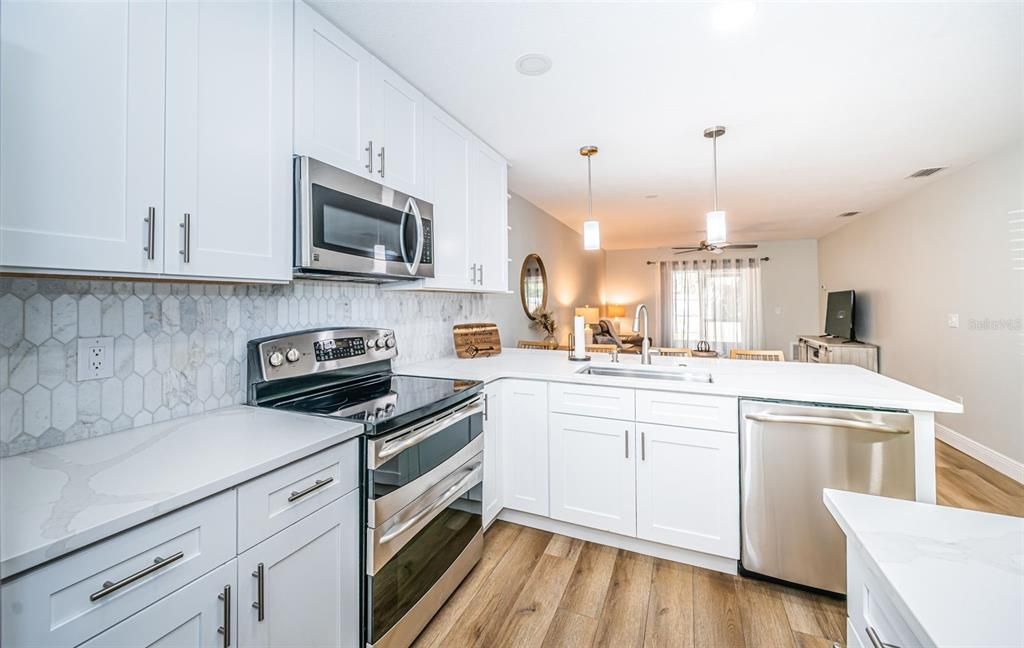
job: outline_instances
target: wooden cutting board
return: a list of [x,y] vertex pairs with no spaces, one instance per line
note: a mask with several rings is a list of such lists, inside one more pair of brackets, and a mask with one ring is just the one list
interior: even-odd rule
[[501,350],[500,336],[497,325],[492,323],[467,323],[453,326],[453,332],[454,344],[457,357],[466,358],[487,357],[500,354]]

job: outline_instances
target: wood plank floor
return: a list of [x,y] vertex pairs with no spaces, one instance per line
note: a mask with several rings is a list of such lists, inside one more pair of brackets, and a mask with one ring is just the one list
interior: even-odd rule
[[[592,648],[730,648],[830,648],[845,641],[845,602],[770,583],[722,574],[498,521],[486,532],[484,557],[413,645],[417,648],[509,647]],[[1024,516],[1024,486],[944,444],[937,441],[937,500],[944,505]]]

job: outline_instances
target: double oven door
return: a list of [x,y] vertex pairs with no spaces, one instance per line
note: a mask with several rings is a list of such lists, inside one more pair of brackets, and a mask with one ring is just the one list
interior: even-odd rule
[[472,400],[386,436],[367,438],[367,520],[365,562],[366,582],[367,645],[376,648],[409,645],[477,562],[482,554],[483,400],[479,395]]

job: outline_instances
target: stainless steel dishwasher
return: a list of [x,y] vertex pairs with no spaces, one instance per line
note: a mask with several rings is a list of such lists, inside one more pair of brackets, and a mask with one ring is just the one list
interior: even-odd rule
[[822,590],[845,594],[846,586],[845,537],[822,503],[822,489],[832,488],[905,499],[915,499],[913,416],[907,413],[749,400],[742,400],[740,410],[741,528],[741,565],[744,571]]

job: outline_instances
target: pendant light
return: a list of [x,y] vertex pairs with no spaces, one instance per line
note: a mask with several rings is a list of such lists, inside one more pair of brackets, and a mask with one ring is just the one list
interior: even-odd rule
[[704,137],[712,139],[713,145],[714,200],[714,210],[706,213],[706,242],[712,244],[726,243],[727,238],[726,213],[718,208],[718,181],[717,158],[717,139],[726,133],[725,126],[714,126],[704,130]]
[[588,172],[588,219],[583,224],[583,228],[584,250],[600,250],[600,229],[599,222],[593,218],[592,178],[591,171],[591,158],[598,153],[598,147],[592,145],[581,147],[579,151],[581,155],[587,158]]

